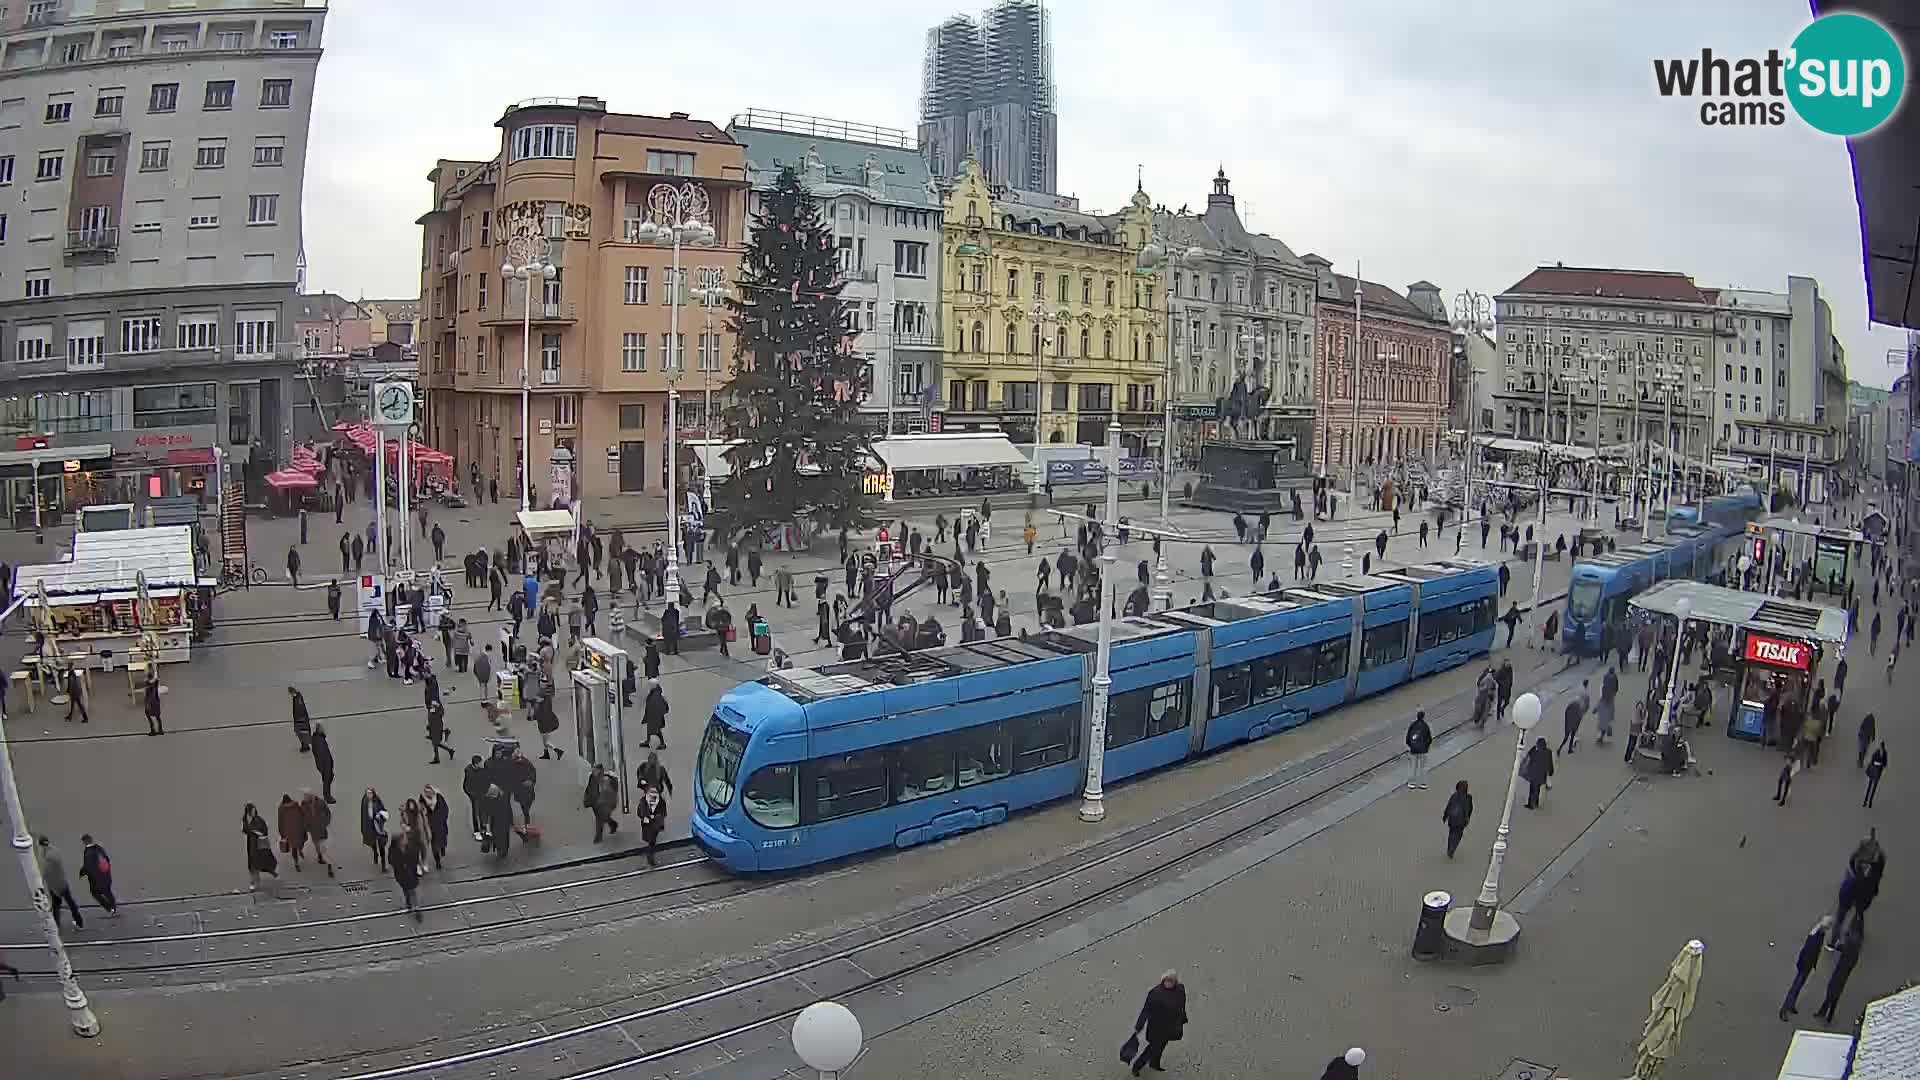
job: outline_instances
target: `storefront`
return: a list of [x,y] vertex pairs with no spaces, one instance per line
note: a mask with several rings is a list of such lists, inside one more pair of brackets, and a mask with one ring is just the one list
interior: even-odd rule
[[111,470],[113,447],[103,444],[52,446],[45,437],[30,437],[18,441],[28,444],[9,451],[0,451],[0,480],[4,481],[10,522],[16,530],[41,530],[59,525],[78,507],[97,503],[128,502],[132,499],[116,498],[96,478]]
[[1777,716],[1791,711],[1802,715],[1810,705],[1810,696],[1821,651],[1811,642],[1744,628],[1736,685],[1738,689],[1726,731],[1730,737],[1754,741],[1792,737],[1792,733],[1767,732],[1766,718],[1768,701],[1775,702]]
[[1014,490],[1028,469],[1028,459],[1001,432],[953,432],[915,436],[901,436],[875,441],[871,446],[887,478],[877,483],[888,499],[922,496],[965,495]]

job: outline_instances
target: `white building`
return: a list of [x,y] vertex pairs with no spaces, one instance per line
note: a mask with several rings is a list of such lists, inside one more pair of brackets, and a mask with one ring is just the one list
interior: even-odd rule
[[1720,310],[1721,333],[1717,361],[1719,421],[1716,439],[1717,453],[1769,469],[1773,485],[1812,503],[1824,502],[1828,474],[1845,457],[1846,389],[1844,351],[1833,334],[1831,310],[1814,279],[1789,275],[1787,293],[1731,289],[1709,290]]

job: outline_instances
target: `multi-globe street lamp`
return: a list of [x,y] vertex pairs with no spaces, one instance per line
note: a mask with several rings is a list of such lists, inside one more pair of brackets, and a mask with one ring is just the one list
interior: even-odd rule
[[532,302],[536,287],[544,290],[545,283],[557,278],[558,270],[551,260],[552,244],[535,224],[522,224],[507,243],[507,258],[501,267],[502,280],[518,278],[522,281],[524,290],[522,348],[522,365],[520,375],[520,428],[521,460],[520,507],[523,512],[532,509],[530,455],[532,436],[530,421],[530,347]]
[[1452,939],[1478,949],[1487,949],[1501,955],[1518,935],[1519,927],[1513,916],[1500,908],[1500,879],[1509,845],[1513,806],[1528,745],[1528,735],[1541,719],[1542,702],[1536,694],[1529,692],[1521,695],[1513,702],[1511,712],[1516,731],[1516,746],[1500,823],[1492,849],[1487,873],[1473,907],[1449,912],[1445,920],[1447,934]]
[[679,560],[682,542],[682,512],[677,493],[677,424],[678,382],[685,363],[678,328],[679,311],[686,293],[681,267],[682,245],[713,245],[717,235],[709,220],[709,201],[703,186],[689,182],[676,185],[662,181],[648,191],[646,203],[647,218],[630,232],[632,239],[640,243],[672,246],[672,265],[669,283],[670,324],[668,339],[668,388],[666,416],[667,518],[669,537],[664,585],[669,596],[676,596],[680,590]]
[[[718,366],[718,342],[713,329],[714,310],[732,295],[725,285],[725,271],[717,267],[703,267],[696,270],[693,297],[700,302],[705,310],[705,329],[698,354],[702,377],[704,442],[711,453],[716,441],[712,391],[713,372]],[[703,461],[703,502],[710,508],[712,504],[712,474]]]
[[[1037,297],[1030,313],[1034,321],[1031,341],[1034,354],[1035,387],[1033,453],[1029,468],[1029,495],[1039,492],[1046,480],[1046,466],[1042,459],[1041,449],[1044,442],[1041,428],[1042,418],[1042,363],[1045,350],[1051,340],[1041,328],[1048,323],[1063,325],[1069,317],[1067,311],[1051,312],[1046,309],[1043,301]],[[1066,333],[1063,328],[1057,333]]]
[[[1464,289],[1456,296],[1454,328],[1465,340],[1494,330],[1495,304],[1487,295]],[[1475,417],[1478,411],[1475,380],[1485,372],[1472,367],[1471,352],[1465,352],[1465,358],[1469,366],[1466,409],[1468,416],[1468,441],[1465,458],[1465,478],[1463,484],[1462,527],[1471,517],[1474,504],[1472,500],[1472,481],[1474,474],[1475,445],[1473,432]]]

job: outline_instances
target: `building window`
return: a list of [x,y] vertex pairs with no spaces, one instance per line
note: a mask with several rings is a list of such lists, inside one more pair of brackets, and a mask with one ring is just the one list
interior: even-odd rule
[[210,110],[223,110],[232,108],[235,83],[231,80],[207,81],[204,88],[203,109]]
[[277,339],[278,313],[272,310],[243,310],[236,313],[235,355],[242,357],[256,357],[271,356],[275,351]]
[[276,49],[296,49],[300,47],[301,41],[300,31],[294,30],[277,30],[270,32],[269,41],[270,47]]
[[477,275],[476,307],[483,312],[486,310],[488,298],[488,275],[484,272]]
[[281,167],[284,163],[284,139],[280,137],[260,137],[256,142],[253,153],[253,165],[257,167]]
[[700,335],[697,359],[698,369],[702,371],[719,371],[719,359],[721,334],[717,331],[713,332],[704,332]]
[[24,363],[46,360],[51,354],[52,327],[48,325],[19,326],[16,333],[16,361]]
[[176,329],[176,348],[183,350],[212,350],[218,348],[218,316],[212,313],[180,315]]
[[[625,332],[622,337],[621,370],[625,372],[642,372],[646,370],[646,334],[638,332]],[[627,407],[622,406],[623,416]]]
[[49,97],[45,111],[45,122],[51,124],[68,122],[71,118],[72,108],[72,100],[71,95],[63,94]]
[[624,303],[630,305],[638,305],[647,303],[648,279],[648,268],[639,266],[626,266],[624,272]]
[[215,39],[215,47],[220,50],[231,51],[243,48],[245,41],[245,35],[243,31],[235,30],[225,30],[216,32]]
[[72,320],[67,324],[67,367],[68,371],[101,369],[104,365],[104,324],[102,320]]
[[225,162],[226,140],[222,138],[203,138],[198,141],[196,152],[195,167],[201,169],[212,169],[223,168]]
[[162,37],[159,41],[160,51],[166,53],[176,53],[188,51],[191,46],[191,41],[188,37],[176,36]]
[[543,125],[528,125],[514,130],[511,148],[511,161],[531,159],[572,159],[575,153],[576,127],[572,125],[547,124]]
[[927,243],[918,242],[895,241],[895,271],[898,276],[925,277],[927,270]]
[[0,185],[7,185],[12,183],[14,178],[14,155],[8,155],[0,156]]
[[1058,279],[1057,298],[1060,303],[1067,303],[1069,300],[1070,278],[1067,274],[1061,274]]
[[560,334],[543,334],[540,349],[541,379],[543,383],[559,382],[560,366]]
[[647,171],[654,174],[674,176],[693,176],[695,154],[654,150],[648,150],[646,160]]
[[260,108],[287,108],[291,106],[292,86],[292,79],[264,79],[261,85]]
[[188,225],[188,229],[217,228],[219,224],[219,196],[206,196],[192,198]]
[[158,351],[164,348],[164,342],[161,317],[156,316],[140,316],[121,319],[122,333],[119,351],[123,353],[144,353]]
[[474,354],[476,370],[480,373],[485,373],[489,370],[488,359],[487,341],[486,337],[477,335],[474,339]]
[[249,195],[248,225],[277,225],[278,194]]
[[113,153],[109,151],[92,151],[87,154],[86,161],[86,176],[94,178],[109,177],[115,174],[115,162]]
[[118,117],[123,114],[124,106],[124,88],[114,88],[101,91],[96,99],[96,117]]
[[179,83],[161,83],[152,85],[150,89],[149,113],[168,113],[176,111],[179,87]]
[[58,151],[51,152],[41,152],[37,161],[36,174],[36,181],[55,181],[61,179],[63,175],[64,159],[63,153]]
[[560,394],[553,397],[553,423],[555,428],[574,428],[578,426],[579,394]]
[[178,385],[138,387],[133,389],[132,399],[133,427],[139,429],[174,428],[212,425],[216,422],[217,392],[216,383],[204,382]]
[[618,421],[620,430],[642,430],[645,426],[645,404],[623,404],[619,406]]
[[143,143],[141,152],[140,167],[141,171],[164,171],[168,168],[170,152],[170,144],[164,141]]
[[29,271],[25,277],[24,296],[29,299],[45,298],[52,295],[50,274],[45,271]]

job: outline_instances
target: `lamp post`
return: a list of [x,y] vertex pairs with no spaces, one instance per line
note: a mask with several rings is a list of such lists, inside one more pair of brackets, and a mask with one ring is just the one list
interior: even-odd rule
[[[1174,288],[1172,274],[1177,265],[1192,263],[1205,255],[1200,248],[1192,246],[1176,253],[1171,241],[1162,240],[1156,229],[1156,235],[1139,253],[1138,264],[1147,269],[1160,268],[1165,298],[1166,343],[1163,352],[1163,418],[1160,508],[1161,527],[1170,529],[1170,491],[1173,478],[1172,464],[1174,373],[1174,347],[1177,331],[1174,321]],[[1165,544],[1161,543],[1157,557],[1153,598],[1159,601],[1162,610],[1170,609],[1173,589],[1165,552]]]
[[795,1019],[790,1039],[796,1053],[808,1067],[815,1070],[822,1080],[837,1080],[862,1054],[864,1036],[861,1026],[852,1012],[838,1002],[822,1001],[806,1006]]
[[[710,452],[715,441],[715,422],[712,401],[711,373],[718,365],[718,341],[713,332],[713,312],[715,307],[729,298],[731,293],[725,286],[725,271],[716,267],[703,267],[696,270],[693,295],[705,307],[705,330],[698,354],[700,358],[704,399],[703,412],[704,441]],[[710,509],[712,504],[711,474],[703,462],[702,476],[703,482],[702,501]]]
[[[19,862],[23,880],[27,884],[43,936],[54,959],[71,1028],[76,1035],[89,1038],[99,1035],[100,1025],[76,977],[62,939],[59,924],[53,913],[52,900],[42,876],[34,850],[34,840],[24,815],[4,726],[5,716],[0,711],[0,789],[3,793],[7,819],[12,824],[11,844]],[[40,588],[41,612],[46,610],[44,588]],[[27,601],[21,599],[7,609],[6,615]]]
[[1464,926],[1456,916],[1460,911],[1448,912],[1447,929],[1450,937],[1482,949],[1494,943],[1503,947],[1518,936],[1519,925],[1512,915],[1500,909],[1500,879],[1509,844],[1513,806],[1520,777],[1520,772],[1528,747],[1528,735],[1541,718],[1542,704],[1537,694],[1528,692],[1515,699],[1511,710],[1516,731],[1516,747],[1500,823],[1492,849],[1486,877]]
[[1348,442],[1349,489],[1347,493],[1352,506],[1357,496],[1360,387],[1361,386],[1362,310],[1363,283],[1357,258],[1354,279],[1354,325],[1351,346],[1348,351],[1352,415]]
[[1547,528],[1547,505],[1550,498],[1551,463],[1550,450],[1551,422],[1551,387],[1553,376],[1550,360],[1543,377],[1543,388],[1545,424],[1538,467],[1539,494],[1537,519],[1538,523],[1534,544],[1534,568],[1531,589],[1530,614],[1535,616],[1539,613],[1544,563],[1545,535]]
[[1678,677],[1681,664],[1682,646],[1692,608],[1691,600],[1685,596],[1677,601],[1675,610],[1677,623],[1672,662],[1669,674],[1669,683],[1665,697],[1663,712],[1658,729],[1660,735],[1670,734],[1678,687]]
[[1036,333],[1029,336],[1033,346],[1035,383],[1033,454],[1029,470],[1031,492],[1037,493],[1045,483],[1046,469],[1041,457],[1041,448],[1044,442],[1041,428],[1042,420],[1042,362],[1045,350],[1051,339],[1043,332],[1037,332],[1043,324],[1062,322],[1066,312],[1054,313],[1046,310],[1043,299],[1037,295],[1030,312]]
[[507,244],[507,258],[501,267],[502,280],[520,278],[524,291],[522,349],[522,366],[520,374],[521,464],[520,508],[523,512],[532,509],[530,496],[531,484],[530,452],[532,437],[530,421],[530,350],[532,298],[536,288],[557,277],[558,270],[551,261],[551,243],[536,225],[521,224]]
[[[1486,295],[1470,290],[1462,290],[1455,298],[1455,329],[1468,339],[1493,330],[1494,302]],[[1477,411],[1477,379],[1486,372],[1472,366],[1472,358],[1469,352],[1465,357],[1468,364],[1468,439],[1463,497],[1462,526],[1471,518],[1473,504],[1471,490],[1475,446],[1473,432]]]
[[1101,591],[1097,643],[1096,671],[1092,681],[1092,717],[1090,729],[1088,774],[1079,815],[1085,822],[1098,822],[1104,818],[1102,784],[1105,739],[1111,693],[1111,658],[1119,520],[1120,427],[1116,419],[1109,422],[1106,441],[1107,455],[1106,499],[1104,525],[1101,531],[1100,580]]
[[647,194],[647,218],[632,231],[636,242],[671,245],[672,265],[669,282],[670,324],[667,353],[669,357],[666,420],[668,563],[663,580],[668,597],[676,596],[680,590],[681,510],[677,497],[677,423],[678,383],[685,363],[678,330],[678,314],[686,293],[681,268],[682,244],[711,245],[717,240],[715,231],[709,222],[709,201],[703,186],[690,182],[677,185],[664,182],[655,184]]

